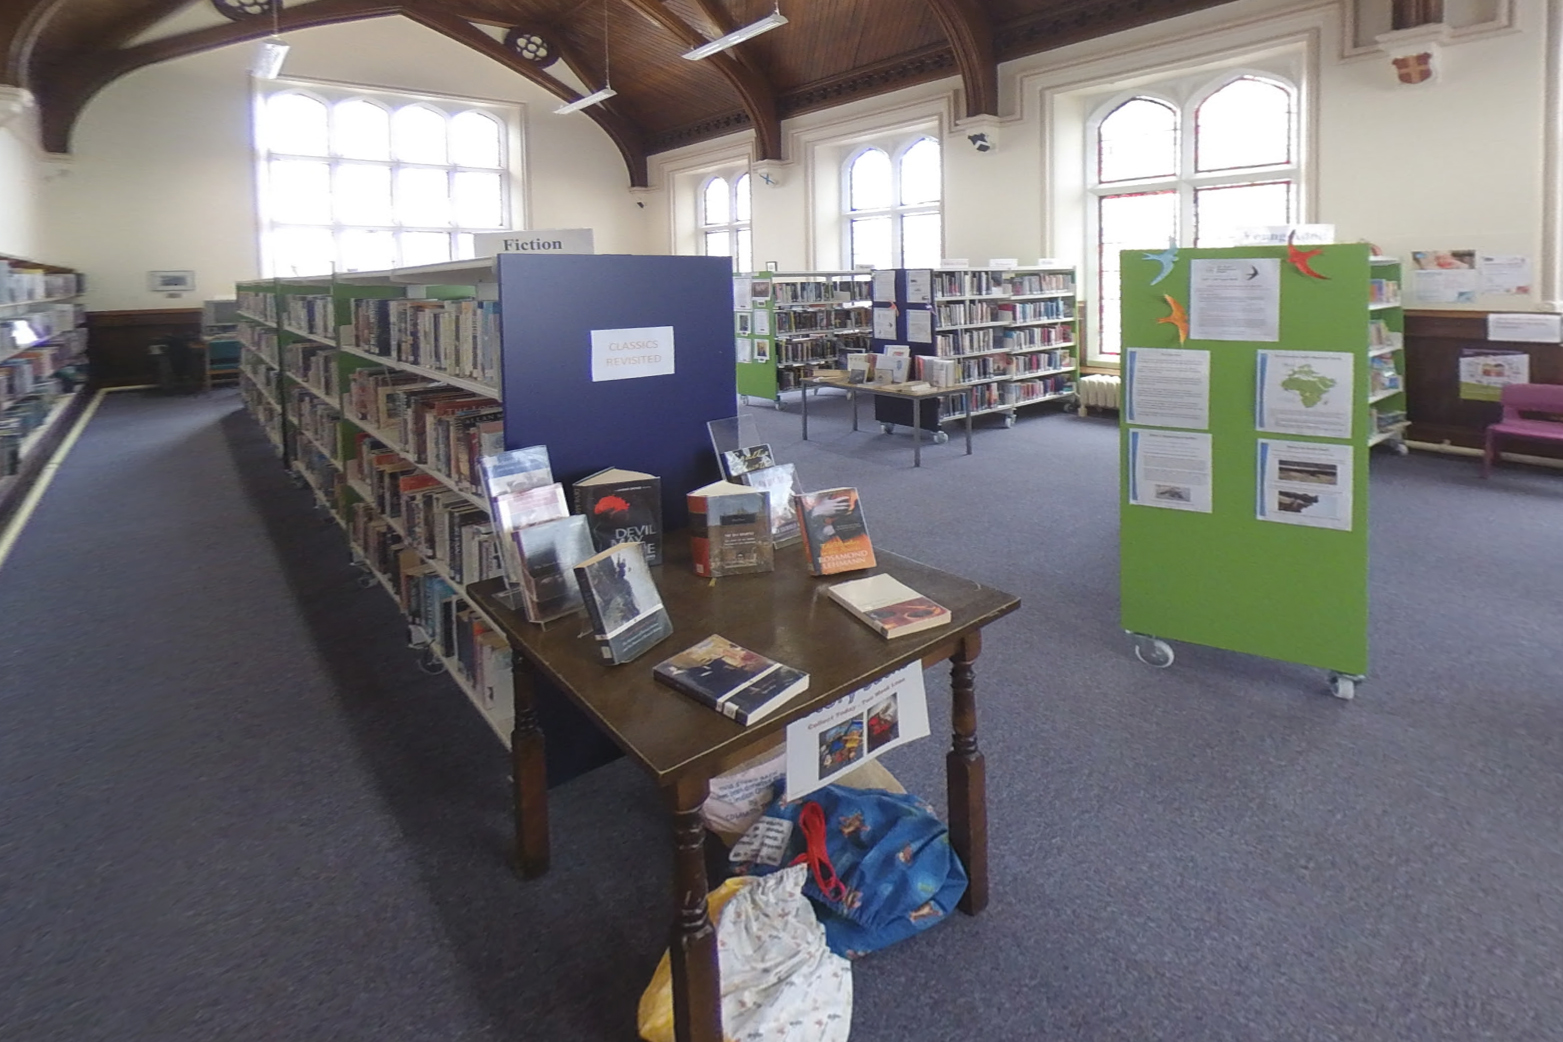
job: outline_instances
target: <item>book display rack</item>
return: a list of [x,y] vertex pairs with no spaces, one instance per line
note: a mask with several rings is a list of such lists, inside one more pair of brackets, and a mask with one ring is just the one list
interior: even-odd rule
[[1405,432],[1408,426],[1404,340],[1404,313],[1401,294],[1401,265],[1397,257],[1372,256],[1370,260],[1369,307],[1369,398],[1369,424],[1366,441],[1370,447],[1387,442],[1398,454],[1405,455],[1409,451],[1405,443]]
[[[882,352],[892,344],[909,345],[916,369],[909,376],[951,389],[939,399],[938,409],[923,409],[922,424],[944,441],[943,424],[989,414],[1002,415],[1006,427],[1013,427],[1019,408],[1050,402],[1071,402],[1075,396],[1079,367],[1075,271],[1071,268],[1043,266],[1028,268],[994,268],[902,269],[875,273],[873,350]],[[886,398],[876,400],[876,416],[886,433],[914,422],[906,403]]]
[[0,256],[0,519],[7,515],[24,494],[63,434],[85,378],[85,309],[77,300],[82,290],[82,276],[73,269]]
[[841,369],[844,355],[870,350],[870,275],[866,272],[815,272],[793,273],[764,272],[733,277],[738,391],[745,399],[764,398],[782,406],[781,392],[802,388],[802,380],[820,369]]

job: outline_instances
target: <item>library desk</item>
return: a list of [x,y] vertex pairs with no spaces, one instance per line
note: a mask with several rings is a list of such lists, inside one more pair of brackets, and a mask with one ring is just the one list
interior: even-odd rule
[[[924,401],[963,390],[965,385],[910,391],[902,384],[851,383],[844,379],[817,375],[801,378],[802,398],[801,412],[803,440],[808,440],[808,389],[826,387],[847,390],[852,403],[853,420],[852,431],[858,431],[858,396],[860,392],[912,402],[913,424],[914,467],[920,467],[922,432],[922,408]],[[972,415],[969,407],[965,417],[965,433],[966,455],[972,454]]]
[[[490,580],[468,588],[479,607],[501,625],[515,654],[515,728],[512,742],[518,870],[527,878],[547,871],[549,851],[543,736],[538,727],[532,682],[540,674],[561,690],[661,786],[670,816],[674,850],[672,956],[675,1014],[680,1042],[721,1042],[720,992],[715,929],[708,916],[701,810],[712,778],[774,743],[788,724],[909,663],[952,662],[952,747],[946,757],[950,837],[971,878],[959,908],[976,915],[988,900],[985,764],[977,743],[974,671],[983,627],[1019,607],[1018,597],[876,548],[879,568],[951,609],[951,624],[888,641],[857,621],[825,595],[827,585],[862,575],[811,577],[799,546],[777,551],[775,572],[707,580],[693,574],[686,532],[675,532],[665,540],[665,563],[653,571],[675,628],[672,636],[630,664],[611,666],[601,661],[584,614],[541,626],[527,623],[501,600],[502,580]],[[810,687],[783,710],[747,728],[653,680],[652,666],[714,633],[810,674]]]

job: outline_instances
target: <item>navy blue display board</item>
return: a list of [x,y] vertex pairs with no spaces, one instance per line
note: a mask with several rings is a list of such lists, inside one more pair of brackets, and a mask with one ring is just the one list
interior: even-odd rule
[[[726,257],[609,255],[545,256],[503,254],[498,257],[503,349],[503,406],[507,448],[547,443],[556,480],[569,484],[608,466],[655,473],[662,479],[665,528],[672,530],[687,525],[686,493],[719,477],[706,422],[735,415],[737,407],[732,322],[732,268]],[[592,331],[673,327],[675,370],[672,374],[593,382]]]
[[[887,346],[893,344],[909,346],[913,356],[934,354],[935,347],[933,343],[921,344],[912,343],[907,337],[907,310],[932,311],[932,302],[910,303],[907,285],[907,269],[895,269],[895,281],[896,339],[873,337],[871,343],[873,352],[883,353]],[[913,424],[914,415],[912,403],[907,400],[875,397],[874,402],[876,421],[909,427]],[[923,402],[921,418],[923,428],[930,430],[939,430],[941,409],[935,401]],[[915,363],[914,370],[908,375],[909,380],[916,380]]]

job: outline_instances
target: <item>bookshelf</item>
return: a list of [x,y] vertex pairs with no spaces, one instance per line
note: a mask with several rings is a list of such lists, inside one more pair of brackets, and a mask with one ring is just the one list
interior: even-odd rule
[[1405,321],[1401,293],[1402,280],[1400,260],[1394,257],[1372,256],[1370,260],[1368,361],[1369,371],[1368,397],[1369,419],[1367,442],[1369,447],[1387,443],[1397,454],[1406,455],[1405,432],[1408,426],[1404,342]]
[[61,438],[82,398],[80,392],[86,376],[85,360],[86,348],[85,311],[78,298],[83,288],[82,276],[73,269],[0,255],[0,520],[9,515],[24,495]]
[[[872,347],[881,353],[890,344],[908,344],[915,359],[913,377],[950,389],[935,409],[924,409],[922,426],[935,432],[936,441],[947,440],[941,426],[970,416],[1001,415],[1006,428],[1014,425],[1019,409],[1049,403],[1071,403],[1076,395],[1079,367],[1075,271],[1071,267],[1043,265],[1032,267],[908,269],[880,273],[872,301],[879,314]],[[905,402],[876,398],[876,416],[886,433],[911,424],[913,415]]]
[[801,390],[802,380],[818,369],[844,368],[840,359],[847,354],[870,350],[870,276],[868,272],[763,272],[733,277],[737,388],[746,401],[752,398],[768,399],[781,408],[783,391]]

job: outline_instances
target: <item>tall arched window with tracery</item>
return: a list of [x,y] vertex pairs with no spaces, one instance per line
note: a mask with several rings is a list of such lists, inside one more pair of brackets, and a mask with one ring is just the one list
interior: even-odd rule
[[1096,299],[1095,327],[1090,342],[1091,361],[1113,363],[1120,357],[1119,282],[1120,250],[1163,250],[1170,244],[1186,246],[1223,246],[1234,242],[1243,228],[1292,224],[1300,219],[1300,125],[1297,89],[1277,78],[1232,74],[1200,91],[1179,91],[1175,82],[1164,89],[1113,100],[1102,109],[1091,131],[1092,157],[1090,233],[1095,241],[1087,259],[1087,278]]
[[931,137],[919,136],[894,147],[868,146],[848,156],[843,173],[843,252],[852,267],[937,267],[942,252],[942,163],[939,143]]
[[474,256],[474,234],[513,228],[510,161],[515,113],[505,106],[407,96],[332,86],[274,82],[256,100],[255,138],[257,153],[262,269],[267,276],[321,275],[337,271],[362,271],[466,259]]
[[747,171],[734,171],[725,175],[719,174],[709,177],[701,190],[699,207],[702,248],[705,255],[732,257],[735,271],[748,272],[753,270],[752,247],[752,211],[751,178]]

